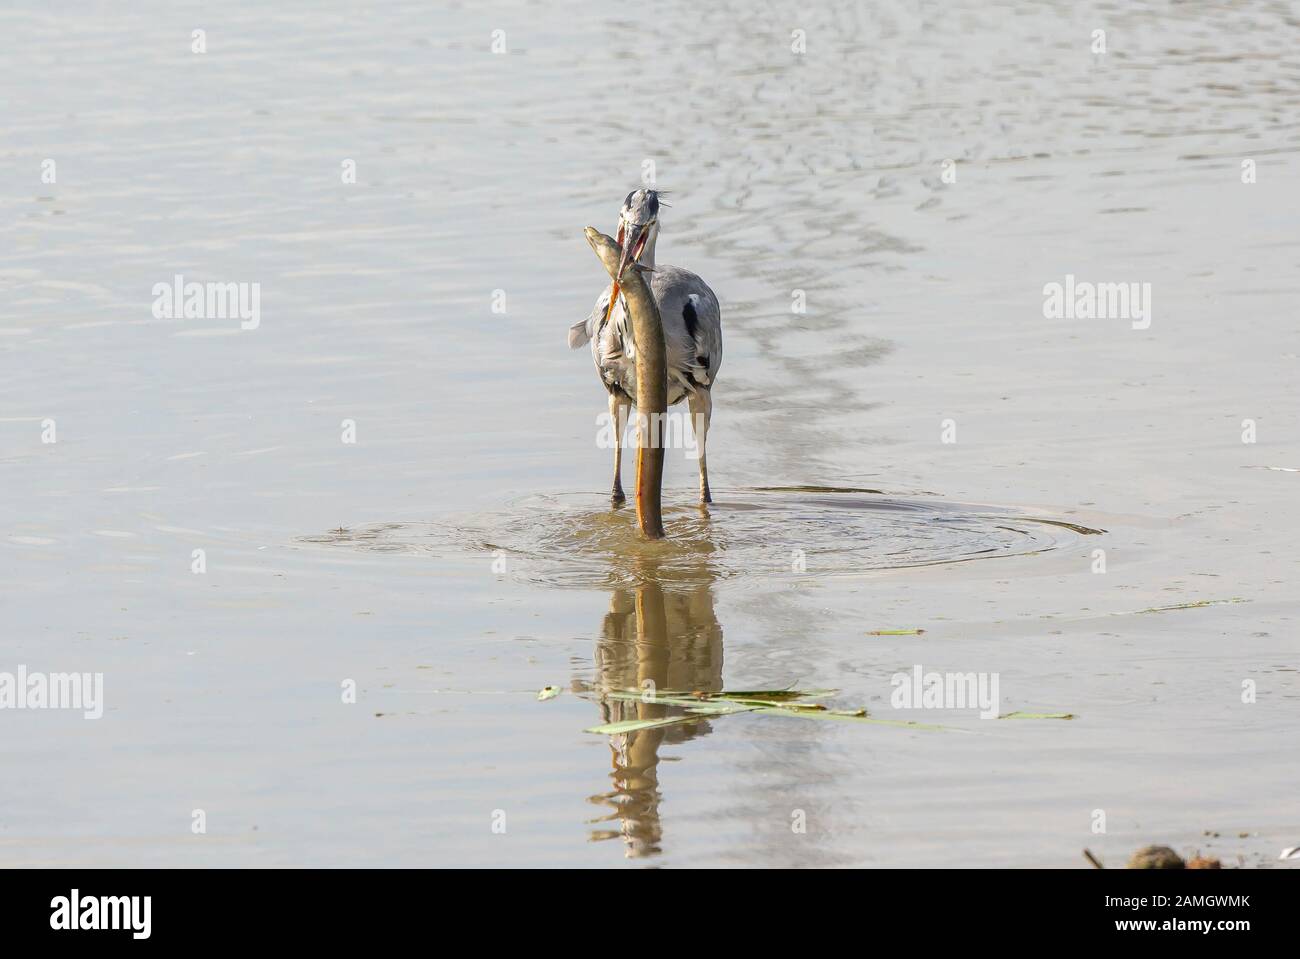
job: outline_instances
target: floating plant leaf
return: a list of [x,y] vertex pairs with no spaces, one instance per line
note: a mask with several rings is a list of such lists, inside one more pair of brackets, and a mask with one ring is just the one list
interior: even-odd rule
[[609,691],[604,694],[607,698],[625,701],[638,701],[650,704],[693,706],[703,703],[718,702],[740,703],[744,704],[782,702],[819,698],[836,694],[837,690],[820,689],[810,690],[756,690],[711,692],[662,690],[650,691],[626,689]]
[[1019,711],[1015,711],[1007,714],[1000,715],[998,719],[1038,719],[1071,720],[1077,717],[1072,713],[1031,713]]
[[831,689],[797,690],[788,689],[780,690],[747,690],[743,691],[727,690],[714,694],[704,694],[714,698],[757,700],[787,700],[823,697],[833,695],[839,691]]
[[628,720],[589,728],[586,732],[611,735],[676,724],[693,722],[703,718],[746,712],[753,712],[837,721],[858,722],[930,731],[943,731],[951,728],[904,720],[883,720],[870,717],[866,709],[831,709],[821,703],[798,701],[835,695],[836,690],[750,690],[714,692],[650,691],[623,689],[604,692],[605,699],[681,708],[686,715],[651,719]]
[[[648,705],[674,706],[688,708],[708,707],[712,700],[679,695],[670,695],[625,691],[611,691],[604,694],[605,698],[618,701],[642,703]],[[715,702],[714,705],[722,705]]]
[[537,701],[544,701],[557,697],[561,692],[561,688],[557,686],[549,685],[544,687],[537,693]]
[[653,728],[686,723],[696,722],[709,717],[733,713],[753,711],[759,707],[731,707],[723,709],[691,709],[686,715],[648,719],[628,720],[605,724],[585,729],[584,732],[608,735],[618,735]]
[[624,734],[651,728],[698,721],[705,717],[701,715],[687,715],[683,716],[644,720],[632,720],[610,723],[588,728],[583,732],[610,735]]
[[[1166,606],[1154,607],[1136,611],[1136,614],[1146,614],[1177,610],[1199,608],[1220,605],[1243,603],[1249,602],[1249,600],[1237,597],[1227,599],[1213,600],[1203,600]],[[1123,613],[1112,615],[1124,615]]]
[[869,632],[868,635],[877,636],[898,636],[921,635],[927,631],[922,628],[914,628],[912,629],[896,629],[874,630]]

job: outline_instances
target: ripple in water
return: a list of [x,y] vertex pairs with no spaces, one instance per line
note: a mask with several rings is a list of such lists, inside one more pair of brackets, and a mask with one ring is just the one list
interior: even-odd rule
[[506,509],[451,527],[434,523],[385,524],[357,530],[340,529],[304,542],[371,551],[422,552],[452,549],[507,554],[512,576],[552,587],[601,588],[633,585],[647,578],[684,585],[725,579],[793,574],[840,575],[1033,554],[1072,546],[1082,536],[1104,532],[1046,517],[1027,516],[1006,508],[889,496],[870,490],[811,487],[723,490],[706,512],[693,501],[669,499],[663,510],[668,539],[652,543],[640,537],[631,505],[611,510],[607,497],[594,494],[536,494],[514,501]]

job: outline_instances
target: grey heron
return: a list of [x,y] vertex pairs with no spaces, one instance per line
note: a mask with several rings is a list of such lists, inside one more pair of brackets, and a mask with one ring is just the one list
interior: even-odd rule
[[669,407],[686,399],[698,449],[700,503],[711,503],[705,448],[712,410],[711,391],[722,360],[722,334],[719,301],[709,286],[697,275],[681,268],[656,264],[656,245],[659,232],[660,192],[640,188],[628,194],[619,212],[616,240],[619,258],[616,270],[610,270],[612,281],[599,296],[590,315],[569,328],[568,345],[576,350],[589,341],[596,369],[608,394],[609,411],[614,427],[615,441],[612,498],[616,506],[625,499],[621,482],[622,430],[631,407],[637,404],[638,360],[633,313],[629,313],[626,291],[619,288],[629,263],[650,277],[648,285],[661,320],[666,362],[666,402]]

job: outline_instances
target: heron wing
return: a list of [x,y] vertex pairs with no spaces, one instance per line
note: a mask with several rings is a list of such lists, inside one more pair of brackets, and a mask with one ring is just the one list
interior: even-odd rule
[[588,343],[595,336],[596,326],[604,317],[609,300],[611,288],[607,287],[597,299],[596,303],[590,315],[569,327],[568,334],[568,345],[570,349],[577,349]]
[[720,307],[714,293],[696,274],[674,267],[657,267],[652,280],[652,287],[660,310],[664,328],[668,357],[669,376],[679,382],[684,392],[710,388],[715,380],[722,359],[722,341]]

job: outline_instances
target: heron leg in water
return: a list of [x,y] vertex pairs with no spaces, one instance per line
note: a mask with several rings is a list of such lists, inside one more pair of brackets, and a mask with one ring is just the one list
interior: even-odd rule
[[706,457],[706,444],[712,409],[711,394],[708,389],[701,389],[689,394],[688,401],[692,424],[697,442],[699,457],[700,502],[704,504],[711,503]]
[[614,431],[614,457],[613,480],[611,500],[615,506],[623,504],[626,498],[621,483],[621,466],[623,437],[632,403],[612,392],[609,396],[609,411]]

